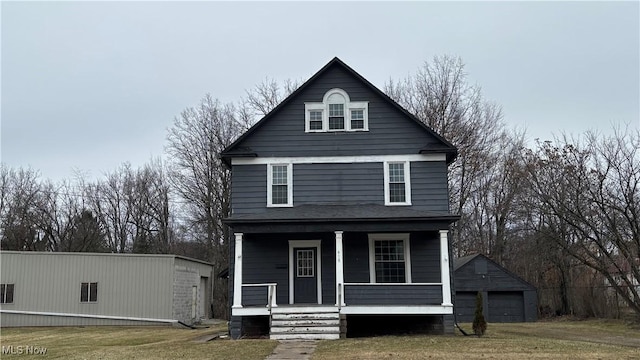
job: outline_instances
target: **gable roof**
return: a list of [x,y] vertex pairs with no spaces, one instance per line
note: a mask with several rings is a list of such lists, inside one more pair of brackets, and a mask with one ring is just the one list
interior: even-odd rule
[[446,154],[447,165],[456,159],[458,153],[456,147],[421,121],[414,115],[409,112],[342,61],[337,57],[336,56],[310,78],[299,87],[260,120],[240,136],[231,144],[221,152],[220,156],[225,164],[230,165],[230,158],[235,157],[254,157],[258,155],[237,147],[241,142],[250,136],[291,101],[296,96],[313,83],[331,68],[337,66],[342,68],[376,94],[383,98],[386,102],[423,128],[426,132],[434,137],[442,144],[442,148],[434,148],[432,147],[420,149],[420,153],[430,153],[437,152]]
[[454,261],[454,271],[457,270],[468,263],[469,262],[480,255],[481,254],[473,254],[475,255],[471,255],[459,258],[455,258]]
[[453,259],[454,270],[454,274],[458,270],[474,260],[481,257],[487,261],[493,264],[500,269],[513,278],[525,284],[530,287],[535,289],[535,286],[509,270],[503,266],[502,266],[485,255],[480,253],[467,256]]

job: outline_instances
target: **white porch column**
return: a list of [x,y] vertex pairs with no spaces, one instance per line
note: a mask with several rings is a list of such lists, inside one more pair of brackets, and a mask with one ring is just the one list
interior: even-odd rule
[[451,292],[450,269],[449,257],[448,238],[448,230],[440,230],[440,244],[441,254],[440,258],[441,262],[441,272],[442,292],[442,296],[443,300],[442,305],[447,306],[452,306],[451,299]]
[[335,259],[336,267],[336,306],[344,306],[344,294],[340,292],[344,290],[344,278],[343,255],[343,231],[335,231],[336,245],[335,243],[336,253]]
[[242,308],[242,247],[243,233],[235,233],[235,250],[234,273],[234,286],[233,303],[232,308]]

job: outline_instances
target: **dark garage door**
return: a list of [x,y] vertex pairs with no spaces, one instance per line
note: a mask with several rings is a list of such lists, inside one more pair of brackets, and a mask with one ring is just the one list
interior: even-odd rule
[[455,305],[456,320],[459,322],[472,322],[473,320],[475,310],[476,292],[456,292]]
[[488,322],[524,322],[524,297],[522,291],[516,292],[488,292]]

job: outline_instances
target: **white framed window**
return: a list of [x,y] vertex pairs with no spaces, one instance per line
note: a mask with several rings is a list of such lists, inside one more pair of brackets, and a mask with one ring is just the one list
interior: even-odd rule
[[321,103],[305,103],[305,132],[367,131],[368,131],[368,102],[364,101],[354,102],[350,101],[349,95],[343,90],[338,88],[334,88],[326,92]]
[[323,111],[321,110],[310,110],[309,112],[308,131],[322,131],[323,127]]
[[370,278],[370,283],[411,283],[411,269],[410,258],[409,233],[385,233],[383,234],[369,234],[369,256]]
[[267,171],[267,207],[289,207],[293,206],[293,174],[292,163],[287,164],[269,164]]
[[384,163],[384,181],[385,201],[385,205],[411,205],[410,167],[410,161],[388,161]]
[[81,287],[80,302],[85,303],[90,303],[97,302],[97,296],[98,282],[81,282]]
[[351,109],[351,114],[350,121],[351,121],[350,125],[352,130],[364,130],[364,109]]

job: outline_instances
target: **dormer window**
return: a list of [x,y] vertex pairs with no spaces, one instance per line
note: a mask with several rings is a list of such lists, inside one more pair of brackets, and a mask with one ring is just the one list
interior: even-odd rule
[[305,132],[330,132],[353,131],[368,131],[368,102],[351,102],[348,94],[342,89],[336,88],[328,91],[325,94],[321,103],[305,103]]

